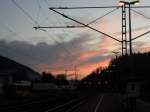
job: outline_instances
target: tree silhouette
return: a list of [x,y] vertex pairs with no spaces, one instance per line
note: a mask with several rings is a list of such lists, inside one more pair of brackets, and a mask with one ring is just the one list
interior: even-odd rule
[[[97,82],[101,82],[101,86],[97,86],[101,89],[103,88],[107,89],[106,88],[118,90],[118,91],[123,92],[125,91],[126,83],[127,85],[128,81],[134,80],[139,81],[142,87],[142,93],[150,91],[150,52],[146,53],[140,53],[134,54],[131,56],[127,55],[123,56],[120,56],[114,59],[112,59],[108,67],[103,69],[99,68],[98,68],[86,77],[81,81],[80,87],[85,88],[92,88],[96,87],[93,85]],[[87,83],[90,82],[89,84]]]

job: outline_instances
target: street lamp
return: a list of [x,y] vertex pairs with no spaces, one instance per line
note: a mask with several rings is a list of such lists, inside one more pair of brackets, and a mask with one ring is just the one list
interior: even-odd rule
[[120,0],[119,3],[120,5],[126,8],[128,8],[125,6],[128,6],[129,12],[129,44],[130,42],[129,46],[130,50],[129,48],[130,54],[131,56],[132,54],[132,35],[131,22],[131,5],[135,5],[135,4],[139,3],[139,0],[130,1]]
[[114,51],[111,52],[114,53],[117,60],[118,54],[121,52]]
[[130,5],[132,5],[130,4],[134,5],[139,3],[139,0],[129,1],[121,0],[119,1],[120,5],[127,5],[125,4]]

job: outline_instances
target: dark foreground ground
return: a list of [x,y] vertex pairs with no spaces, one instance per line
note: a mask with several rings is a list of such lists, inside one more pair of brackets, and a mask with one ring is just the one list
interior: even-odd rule
[[106,92],[88,91],[80,92],[82,91],[54,91],[52,92],[48,92],[44,93],[36,94],[31,97],[21,98],[1,98],[0,105],[0,112],[128,112],[126,111],[130,112],[124,106],[121,95],[117,93]]

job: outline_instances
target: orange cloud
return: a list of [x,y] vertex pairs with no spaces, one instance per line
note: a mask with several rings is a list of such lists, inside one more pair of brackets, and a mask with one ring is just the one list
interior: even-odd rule
[[[107,67],[108,66],[111,59],[112,58],[108,58],[106,59],[105,59],[95,63],[89,64],[78,66],[77,67],[78,72],[77,70],[78,77],[80,79],[81,79],[89,74],[94,70],[99,67]],[[45,72],[48,72],[54,74],[64,74],[67,72],[65,71],[66,69],[62,67],[63,68],[56,68],[59,66],[56,64],[57,67],[53,67],[52,69],[47,67],[48,66],[43,65],[48,68],[46,69],[45,68],[43,69],[47,71]],[[68,67],[68,70],[67,75],[74,74],[75,70],[74,72],[74,68],[70,68],[70,70]],[[42,68],[41,66],[38,68]]]
[[150,51],[150,47],[143,47],[145,48],[141,48],[137,51],[140,52],[149,52]]
[[[110,58],[106,58],[108,59],[101,60],[95,63],[92,63],[92,62],[88,64],[83,65],[78,67],[79,70],[80,68],[79,73],[80,75],[81,73],[80,78],[80,79],[84,77],[90,73],[94,70],[99,67],[107,67],[111,59]],[[88,61],[88,59],[93,58],[97,56],[101,55],[106,52],[106,49],[99,49],[101,50],[86,51],[80,53],[77,60],[74,61],[78,61],[78,64],[80,64],[80,62]],[[65,69],[55,69],[48,71],[51,72],[55,74],[61,73],[65,73]],[[68,62],[62,62],[61,66],[63,65],[67,65],[66,64],[64,64]],[[75,51],[78,55],[79,51],[78,53]],[[56,64],[57,66],[56,68],[59,66]],[[109,42],[108,44],[110,44]],[[107,39],[106,40],[107,42]]]
[[87,51],[80,53],[79,58],[81,61],[86,60],[93,57],[97,56],[104,53],[106,50],[105,49],[101,49],[99,50],[94,50],[90,51],[92,50],[88,51]]
[[112,58],[109,58],[102,60],[98,62],[86,65],[81,66],[80,69],[82,70],[81,73],[84,74],[88,74],[94,70],[99,67],[107,67],[108,66],[111,59]]

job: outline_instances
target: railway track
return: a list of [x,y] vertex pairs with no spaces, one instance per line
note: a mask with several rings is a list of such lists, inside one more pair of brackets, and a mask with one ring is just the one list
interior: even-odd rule
[[85,92],[84,94],[80,95],[77,97],[65,99],[57,100],[57,101],[46,99],[33,102],[26,103],[21,105],[17,105],[5,108],[4,110],[0,110],[2,112],[115,112],[119,111],[120,112],[124,112],[123,108],[121,105],[120,98],[118,94],[114,94],[100,93],[88,94],[88,92],[85,96]]
[[[87,112],[98,112],[98,110],[101,104],[103,99],[103,95],[98,95],[95,97],[84,97],[80,99],[74,100],[65,104],[57,106],[54,108],[49,109],[43,112],[84,112],[88,110],[90,110]],[[91,103],[95,104],[92,106]]]
[[[61,108],[59,107],[69,106],[79,102],[84,99],[85,99],[85,96],[82,95],[79,97],[80,96],[76,97],[78,96],[74,97],[64,97],[63,99],[63,97],[59,99],[55,98],[49,98],[45,99],[47,98],[41,99],[41,98],[38,100],[30,102],[27,102],[23,104],[14,105],[6,107],[1,108],[0,111],[3,112],[47,112],[45,111],[49,112],[51,109],[48,108],[53,108],[54,111],[54,107],[56,110],[58,107]],[[58,104],[59,106],[57,106]],[[55,108],[56,106],[57,108]],[[58,100],[55,100],[56,99]]]

